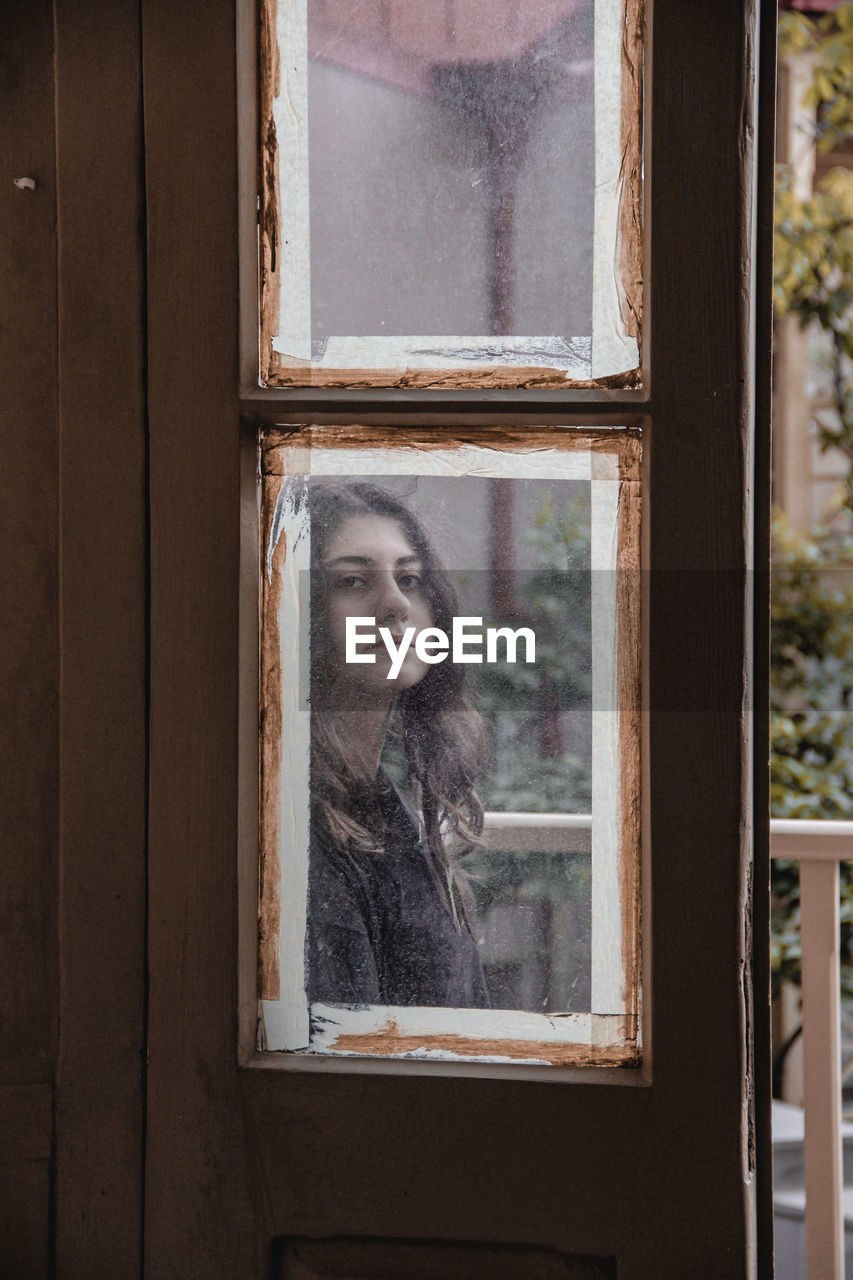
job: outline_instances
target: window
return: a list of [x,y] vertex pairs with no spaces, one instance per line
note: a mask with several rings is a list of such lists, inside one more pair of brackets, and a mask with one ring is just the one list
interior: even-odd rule
[[[262,804],[261,949],[262,1046],[268,1050],[453,1056],[590,1064],[636,1063],[639,1055],[639,683],[639,437],[625,429],[456,433],[311,428],[263,434]],[[377,786],[386,788],[378,826],[371,811]],[[418,629],[440,624],[425,648]]]
[[262,378],[270,386],[554,386],[592,379],[636,380],[640,309],[639,258],[641,53],[635,0],[586,0],[552,0],[532,6],[520,0],[456,0],[418,7],[405,0],[278,0],[265,13],[265,63],[262,73],[263,150],[262,225],[263,275],[261,352]]

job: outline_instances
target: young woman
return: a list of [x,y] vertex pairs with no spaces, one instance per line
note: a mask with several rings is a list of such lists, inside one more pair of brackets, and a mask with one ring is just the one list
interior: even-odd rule
[[[457,600],[417,518],[391,494],[370,483],[311,484],[311,843],[307,947],[308,991],[311,1001],[464,1007],[487,1006],[488,998],[472,925],[471,894],[454,856],[476,843],[482,828],[482,809],[474,787],[484,756],[483,725],[465,687],[464,669],[449,660],[426,664],[411,643],[394,679],[388,679],[392,662],[383,639],[358,649],[375,662],[346,662],[346,620],[351,617],[375,619],[374,632],[387,627],[397,647],[405,630],[438,627],[450,635]],[[389,734],[397,737],[420,812],[415,812],[379,763]]]

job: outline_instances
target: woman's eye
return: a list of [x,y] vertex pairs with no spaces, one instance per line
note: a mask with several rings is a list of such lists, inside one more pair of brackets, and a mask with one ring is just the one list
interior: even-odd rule
[[398,581],[398,584],[402,590],[413,591],[420,589],[423,585],[423,580],[421,576],[413,573],[403,575]]
[[346,575],[335,580],[335,589],[344,591],[349,590],[356,590],[366,585],[366,580],[362,577],[358,575]]

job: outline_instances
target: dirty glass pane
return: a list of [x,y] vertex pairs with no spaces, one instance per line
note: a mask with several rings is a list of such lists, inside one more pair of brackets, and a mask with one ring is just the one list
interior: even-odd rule
[[[558,1043],[583,1043],[592,1060],[611,1032],[623,1054],[636,1051],[636,741],[636,655],[637,441],[614,432],[604,453],[573,446],[500,452],[448,439],[449,448],[317,447],[323,429],[295,433],[265,452],[262,720],[265,725],[264,827],[268,840],[262,876],[262,958],[267,1046],[358,1052],[360,1027],[374,1046],[392,1008],[397,1035],[410,1010],[415,1037],[441,1034],[447,1010],[470,1037],[535,1042],[559,1016]],[[263,953],[264,928],[279,931]]]
[[278,0],[267,70],[262,239],[264,278],[262,333],[263,375],[272,384],[466,385],[547,385],[626,374],[638,364],[639,50],[626,0],[454,0],[422,5],[398,0]]

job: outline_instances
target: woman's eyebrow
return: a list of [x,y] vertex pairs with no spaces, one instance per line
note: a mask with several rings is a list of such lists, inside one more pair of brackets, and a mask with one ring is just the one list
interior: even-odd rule
[[[325,568],[331,568],[343,564],[356,564],[362,567],[376,567],[376,561],[370,557],[354,555],[342,555],[332,560],[325,562]],[[397,558],[395,562],[395,567],[416,563],[420,563],[421,559],[419,555],[414,554]]]

